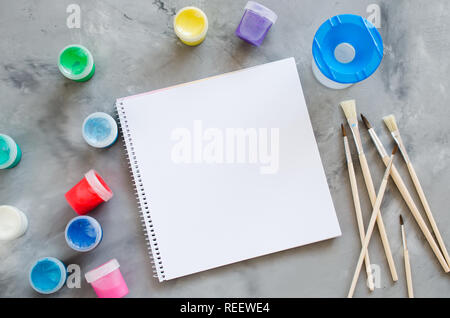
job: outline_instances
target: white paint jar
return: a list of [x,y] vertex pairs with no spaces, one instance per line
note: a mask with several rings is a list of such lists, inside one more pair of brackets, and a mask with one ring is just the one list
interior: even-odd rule
[[23,235],[26,231],[28,227],[28,221],[26,215],[22,211],[12,206],[4,205],[0,207],[0,240],[13,240]]

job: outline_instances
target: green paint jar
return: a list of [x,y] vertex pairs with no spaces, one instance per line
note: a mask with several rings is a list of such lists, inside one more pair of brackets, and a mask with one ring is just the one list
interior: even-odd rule
[[7,169],[15,167],[19,162],[21,160],[22,154],[21,150],[14,140],[10,137],[4,134],[0,134],[0,169]]
[[74,81],[83,82],[89,80],[94,74],[95,70],[95,66],[93,57],[89,50],[85,47],[81,45],[69,45],[61,50],[58,61],[58,67],[61,73],[66,77]]

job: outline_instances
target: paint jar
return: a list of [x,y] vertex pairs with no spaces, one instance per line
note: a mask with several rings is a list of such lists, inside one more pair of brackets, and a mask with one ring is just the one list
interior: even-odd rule
[[65,77],[74,81],[81,82],[87,81],[94,75],[95,71],[95,66],[93,57],[90,51],[85,47],[81,45],[69,45],[62,49],[59,55],[58,66],[59,70]]
[[85,277],[87,281],[93,288],[99,298],[119,298],[123,297],[128,294],[129,291],[126,283],[124,280],[119,268],[120,266],[116,259],[113,259],[108,262],[86,273]]
[[198,45],[203,42],[206,36],[208,28],[208,20],[206,15],[201,9],[194,7],[191,6],[180,9],[174,18],[174,29],[176,34],[181,41],[185,44],[190,46],[194,46]]
[[89,212],[100,204],[111,199],[113,195],[113,193],[101,176],[95,170],[90,170],[85,174],[84,178],[65,194],[65,198],[74,211],[79,215],[83,215]]
[[26,215],[22,211],[12,206],[4,205],[0,207],[0,240],[12,240],[17,238],[23,235],[26,231],[28,227],[28,221]]
[[316,33],[314,39],[312,49],[313,58],[312,65],[313,72],[317,80],[326,87],[334,89],[344,89],[371,76],[376,70],[380,64],[383,57],[383,42],[381,36],[375,26],[363,17],[349,14],[335,16],[329,19],[322,24]]
[[65,231],[65,238],[68,245],[73,249],[80,252],[87,252],[93,250],[101,241],[103,236],[103,232],[101,227],[97,220],[89,216],[79,216],[72,219],[67,225]]
[[21,160],[22,154],[21,150],[15,141],[9,136],[0,133],[0,169],[9,169],[15,167],[19,162]]
[[67,271],[65,265],[59,260],[53,257],[45,257],[35,262],[30,271],[29,276],[29,280],[30,284],[34,290],[42,294],[50,294],[54,293],[63,287],[67,277]]
[[262,5],[258,3],[253,1],[249,1],[246,5],[244,14],[237,29],[236,28],[235,34],[240,38],[251,44],[259,47],[262,43],[272,25],[277,21],[277,15],[273,11]]
[[106,148],[114,144],[117,139],[118,135],[118,129],[116,121],[109,115],[103,112],[95,112],[87,117],[84,121],[82,128],[82,133],[83,137],[88,144],[93,147],[98,148]]

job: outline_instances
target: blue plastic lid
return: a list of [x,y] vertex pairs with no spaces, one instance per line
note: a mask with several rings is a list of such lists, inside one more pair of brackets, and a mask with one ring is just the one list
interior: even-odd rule
[[322,24],[316,33],[313,42],[312,51],[315,62],[321,72],[328,78],[336,82],[346,84],[359,82],[367,78],[375,72],[381,62],[383,55],[383,44],[381,36],[373,24],[361,16],[349,14],[335,16],[329,19]]

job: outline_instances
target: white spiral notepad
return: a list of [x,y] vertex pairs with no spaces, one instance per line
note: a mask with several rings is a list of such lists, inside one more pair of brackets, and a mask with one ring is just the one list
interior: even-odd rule
[[144,225],[155,269],[155,277],[162,281],[187,275],[248,259],[335,237],[341,234],[310,121],[294,59],[290,58],[165,89],[119,99],[116,103]]

